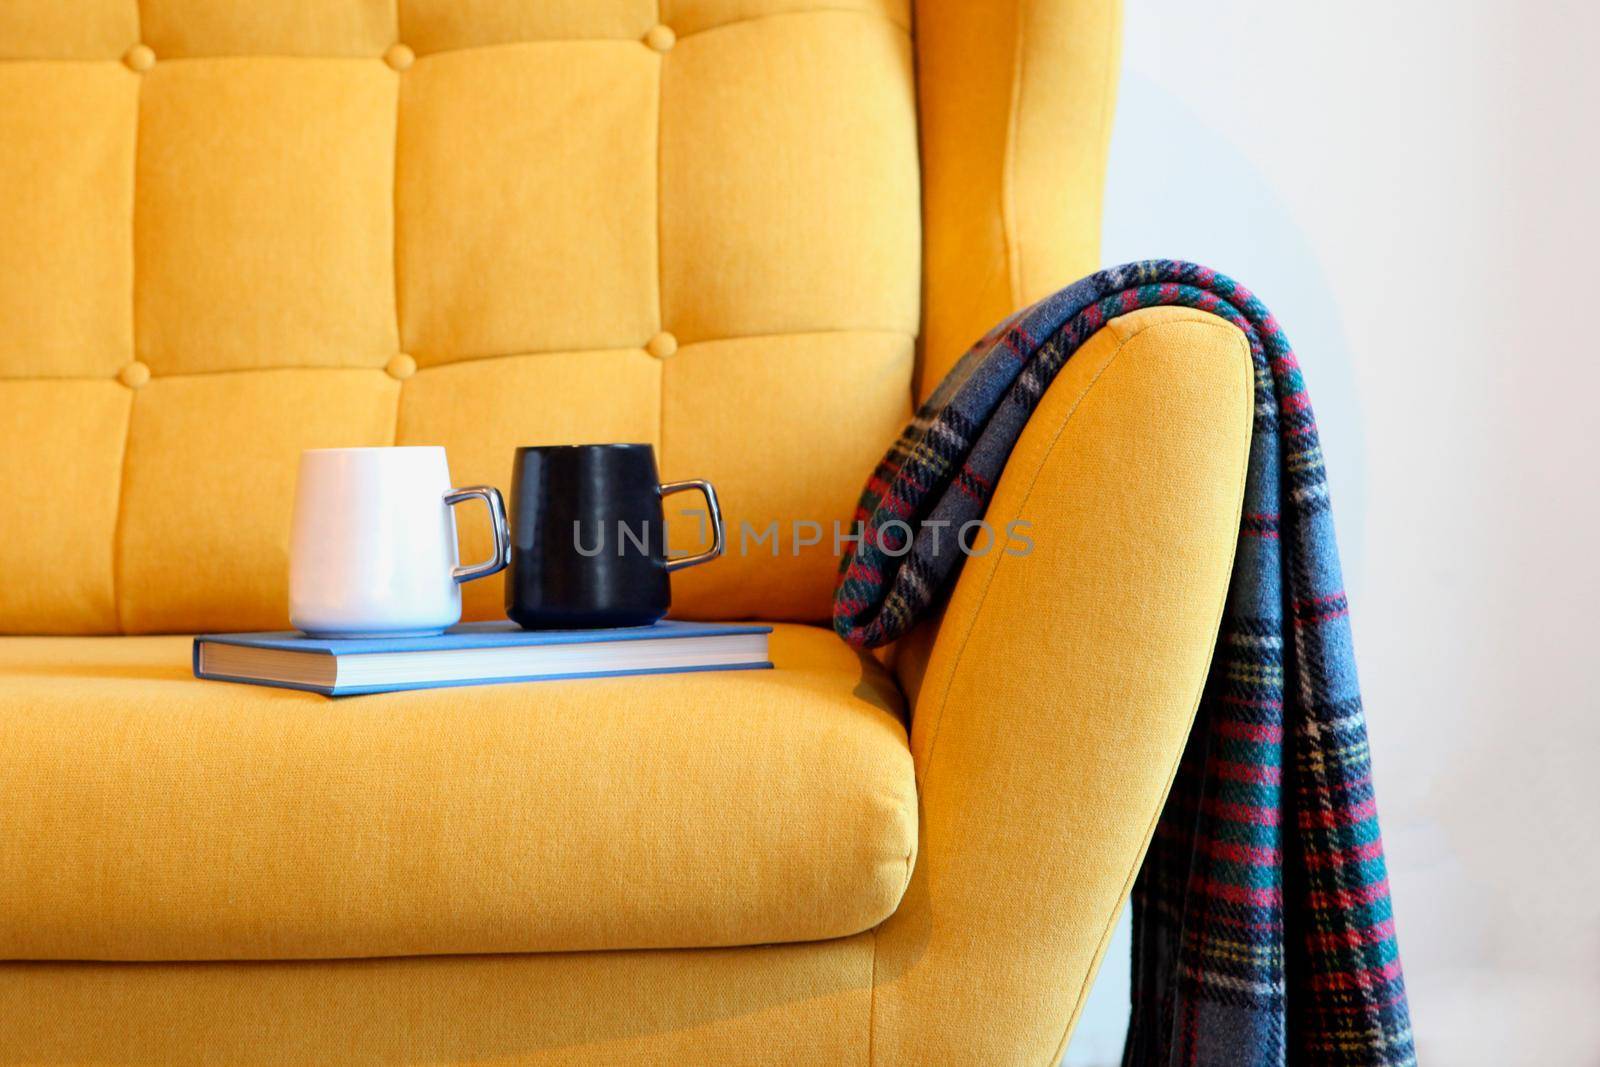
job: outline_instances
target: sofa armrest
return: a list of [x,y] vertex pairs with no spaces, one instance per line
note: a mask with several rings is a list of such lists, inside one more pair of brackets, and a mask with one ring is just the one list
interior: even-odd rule
[[878,931],[874,986],[874,1061],[885,1063],[1051,1063],[1058,1059],[1144,854],[1189,731],[1210,661],[1234,557],[1251,431],[1253,374],[1245,336],[1219,319],[1187,308],[1155,308],[1115,319],[1083,346],[1052,383],[1013,453],[986,516],[997,533],[1020,520],[1034,547],[1026,556],[995,551],[968,560],[941,621],[907,640],[897,664],[914,708],[911,738],[922,806],[920,856],[903,905]]

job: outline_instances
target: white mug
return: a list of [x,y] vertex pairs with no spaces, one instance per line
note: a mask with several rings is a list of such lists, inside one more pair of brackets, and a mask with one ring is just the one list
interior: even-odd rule
[[[303,452],[299,463],[290,552],[290,620],[297,629],[319,637],[387,637],[432,635],[459,621],[461,613],[460,583],[496,573],[507,565],[511,548],[503,501],[498,489],[483,486],[452,489],[444,447],[319,448]],[[495,546],[493,558],[473,566],[460,567],[453,505],[476,497],[489,508]]]

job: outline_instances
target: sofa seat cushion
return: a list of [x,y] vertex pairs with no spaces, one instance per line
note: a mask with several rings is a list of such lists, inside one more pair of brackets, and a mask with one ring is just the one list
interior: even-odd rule
[[818,627],[778,626],[771,639],[775,669],[430,690],[330,700],[313,694],[193,679],[188,637],[0,637],[0,958],[140,960],[269,959],[720,946],[833,938],[869,929],[894,912],[909,877],[917,835],[915,782],[896,689],[881,667]]

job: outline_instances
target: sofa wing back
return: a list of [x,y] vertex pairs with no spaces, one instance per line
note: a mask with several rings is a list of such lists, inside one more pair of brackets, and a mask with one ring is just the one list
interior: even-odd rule
[[915,7],[925,230],[924,310],[919,395],[927,395],[966,348],[1012,311],[1031,304],[1100,267],[1100,224],[1120,55],[1122,0],[917,0]]
[[[644,440],[656,446],[665,478],[706,477],[718,485],[731,526],[731,558],[677,577],[677,614],[824,619],[835,565],[830,543],[795,548],[794,520],[847,520],[863,477],[908,414],[921,309],[920,181],[911,17],[906,0],[359,0],[7,0],[0,12],[0,632],[144,632],[285,626],[290,505],[298,453],[309,446],[445,444],[456,482],[506,485],[517,444]],[[467,586],[468,618],[500,614],[497,578]],[[481,559],[489,537],[472,516],[463,518],[463,556]],[[698,541],[696,521],[673,519],[677,548]],[[778,538],[741,544],[740,527],[764,534],[775,520]]]

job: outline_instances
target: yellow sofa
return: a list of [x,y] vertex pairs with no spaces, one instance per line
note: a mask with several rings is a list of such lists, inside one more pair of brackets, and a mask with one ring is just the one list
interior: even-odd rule
[[[970,559],[943,616],[878,658],[852,653],[826,627],[835,554],[809,524],[847,520],[863,478],[926,390],[990,323],[1093,268],[1116,68],[1118,7],[1092,0],[449,0],[5,0],[0,13],[0,661],[0,1063],[1050,1064],[1061,1053],[1153,828],[1205,676],[1231,562],[1249,434],[1250,360],[1239,332],[1192,310],[1144,310],[1109,323],[1053,383],[997,487],[990,522],[1029,522],[1033,553]],[[732,527],[730,556],[675,579],[675,615],[773,620],[773,671],[407,692],[341,700],[192,679],[186,633],[285,627],[289,505],[298,451],[336,445],[445,444],[457,482],[507,483],[515,445],[608,440],[651,441],[666,477],[712,479]],[[467,586],[467,617],[499,615],[499,579]],[[463,554],[484,556],[488,532],[465,522]],[[698,523],[678,515],[674,544],[698,544]]]

